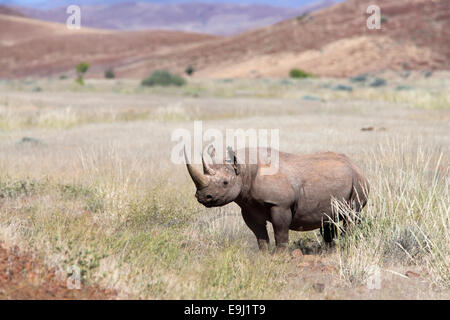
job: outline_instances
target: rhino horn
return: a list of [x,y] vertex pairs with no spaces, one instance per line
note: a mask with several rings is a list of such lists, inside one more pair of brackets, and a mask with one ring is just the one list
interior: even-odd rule
[[203,155],[202,154],[202,159],[203,169],[204,173],[210,175],[214,175],[215,173],[215,172],[206,162]]
[[211,144],[208,148],[207,153],[208,153],[212,160],[213,164],[216,164],[216,158],[215,160],[216,152],[216,151],[213,145]]
[[193,181],[197,188],[198,189],[205,187],[209,184],[209,178],[198,170],[193,166],[188,162],[190,162],[187,157],[185,147],[184,148],[184,153],[187,169]]

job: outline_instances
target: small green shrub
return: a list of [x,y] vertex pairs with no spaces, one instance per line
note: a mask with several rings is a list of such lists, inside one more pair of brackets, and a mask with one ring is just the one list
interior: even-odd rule
[[82,74],[86,73],[90,66],[91,65],[87,62],[80,62],[76,67],[76,72],[80,74],[80,73]]
[[80,85],[84,85],[83,75],[86,73],[90,66],[91,65],[87,62],[81,62],[75,67],[76,69],[77,77],[76,82],[80,84]]
[[165,70],[158,70],[153,72],[150,76],[142,80],[141,84],[144,86],[157,86],[155,85],[164,86],[170,86],[172,85],[177,86],[181,86],[186,84],[186,80],[178,75],[172,74],[169,72]]
[[112,68],[110,68],[106,70],[105,69],[104,76],[106,79],[111,79],[115,78],[115,74],[113,69]]
[[289,74],[291,78],[307,78],[314,77],[313,75],[302,70],[298,69],[292,69]]

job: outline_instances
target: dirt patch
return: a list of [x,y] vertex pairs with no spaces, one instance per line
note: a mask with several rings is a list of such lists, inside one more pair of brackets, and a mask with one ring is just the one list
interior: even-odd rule
[[67,278],[60,276],[56,269],[47,267],[44,263],[40,261],[28,253],[23,253],[16,247],[8,249],[0,246],[0,299],[36,299],[40,300],[51,299],[115,299],[117,295],[115,291],[101,288],[95,285],[81,285],[80,289],[69,289],[67,285]]

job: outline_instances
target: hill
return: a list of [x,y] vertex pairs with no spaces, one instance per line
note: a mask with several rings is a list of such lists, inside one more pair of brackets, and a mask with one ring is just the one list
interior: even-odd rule
[[24,17],[25,15],[18,10],[2,5],[0,5],[0,14],[9,15],[20,16]]
[[[106,67],[114,66],[117,77],[142,78],[155,69],[168,69],[182,74],[187,65],[193,65],[196,71],[195,76],[216,78],[235,77],[286,77],[290,69],[299,68],[320,76],[346,77],[362,73],[383,70],[425,70],[450,69],[450,7],[445,0],[426,1],[422,0],[348,0],[315,12],[265,27],[252,30],[230,37],[219,37],[201,34],[170,31],[140,31],[126,32],[84,28],[72,31],[67,29],[63,25],[7,15],[0,15],[0,28],[7,31],[0,34],[0,77],[13,77],[56,74],[72,70],[74,65],[84,59],[94,65],[87,76],[101,78]],[[381,6],[382,19],[381,30],[369,30],[366,26],[367,15],[366,10],[371,3]]]
[[162,54],[170,50],[176,50],[181,47],[185,49],[192,48],[200,43],[213,39],[213,36],[175,31],[148,31],[122,32],[84,28],[77,30],[69,30],[64,25],[9,15],[0,15],[0,28],[2,32],[0,36],[0,78],[13,78],[31,75],[38,76],[44,76],[61,73],[73,69],[75,65],[84,60],[92,63],[92,73],[102,74],[106,67],[133,64],[141,60],[150,60],[153,55]]
[[[274,25],[244,33],[231,38],[219,39],[210,42],[199,48],[185,51],[182,58],[168,58],[177,61],[183,59],[196,66],[201,71],[197,75],[215,77],[286,76],[291,68],[297,67],[321,76],[347,76],[384,69],[399,70],[450,69],[450,8],[448,1],[440,0],[434,1],[412,0],[349,0],[295,19],[291,19]],[[381,8],[383,20],[381,30],[369,30],[366,26],[367,15],[366,10],[370,4],[378,4]],[[130,73],[134,72],[130,64]]]

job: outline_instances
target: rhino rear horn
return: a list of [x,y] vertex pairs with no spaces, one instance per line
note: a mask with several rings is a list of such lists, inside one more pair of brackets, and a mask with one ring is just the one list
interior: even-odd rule
[[235,171],[236,175],[239,175],[240,171],[240,165],[237,157],[236,154],[231,147],[227,147],[227,149],[231,162],[232,165]]
[[215,148],[212,144],[208,147],[207,152],[211,158],[214,165],[215,163],[216,165],[216,158],[215,160],[216,152]]
[[204,158],[204,155],[202,155],[202,159],[203,169],[204,173],[210,175],[214,175],[215,173],[214,169],[211,168],[206,162]]

